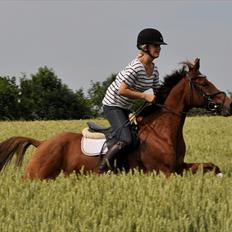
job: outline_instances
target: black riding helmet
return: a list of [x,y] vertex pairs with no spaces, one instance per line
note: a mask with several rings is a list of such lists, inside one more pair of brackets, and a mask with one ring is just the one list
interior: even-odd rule
[[164,42],[162,34],[157,30],[153,28],[145,28],[147,29],[143,29],[138,35],[137,40],[137,48],[141,50],[141,45],[150,44],[157,44],[162,45],[166,45],[168,44]]

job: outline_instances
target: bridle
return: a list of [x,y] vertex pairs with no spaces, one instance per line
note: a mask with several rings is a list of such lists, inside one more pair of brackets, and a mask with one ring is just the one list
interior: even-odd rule
[[[195,88],[197,95],[203,97],[204,101],[204,108],[209,111],[212,112],[220,112],[222,109],[226,99],[226,93],[222,91],[218,91],[214,93],[209,94],[211,93],[204,92],[203,88],[192,80],[200,77],[202,78],[206,78],[206,76],[202,75],[199,76],[195,78],[190,78],[187,74],[186,79],[187,79],[190,91],[189,98],[189,103],[190,107],[192,105],[193,97],[193,91]],[[223,94],[224,96],[222,103],[215,103],[213,100],[215,96],[220,95],[218,94]]]
[[[202,78],[206,78],[206,76],[202,75],[198,75],[196,78],[192,77],[192,78],[187,74],[185,78],[188,82],[189,90],[189,101],[188,105],[191,106],[192,106],[193,99],[193,95],[194,89],[198,95],[199,96],[203,97],[204,101],[204,108],[209,111],[214,113],[216,112],[220,112],[222,109],[226,99],[226,93],[222,91],[218,91],[214,93],[211,94],[204,91],[202,87],[198,84],[194,82],[194,79],[201,77]],[[161,104],[155,103],[155,105],[166,110],[166,111],[174,114],[180,116],[186,116],[188,112],[187,111],[183,111],[179,112],[174,109],[169,107],[164,104]],[[213,100],[215,96],[220,95],[218,94],[223,94],[224,96],[222,103],[215,103]]]

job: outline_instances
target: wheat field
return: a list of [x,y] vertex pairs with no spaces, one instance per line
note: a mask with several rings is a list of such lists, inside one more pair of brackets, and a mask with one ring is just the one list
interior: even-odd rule
[[[28,181],[22,180],[21,176],[34,148],[30,147],[27,152],[22,168],[15,168],[13,161],[0,175],[0,232],[40,231],[47,232],[59,231],[102,232],[131,232],[174,232],[178,231],[199,232],[232,232],[232,226],[232,118],[215,117],[187,117],[184,129],[184,135],[187,147],[186,162],[212,162],[218,165],[223,173],[223,177],[219,178],[210,174],[202,175],[201,170],[195,175],[186,172],[183,176],[174,175],[167,180],[162,174],[157,176],[153,173],[147,175],[137,172],[122,173],[118,175],[108,175],[98,176],[89,174],[77,176],[73,174],[69,177],[65,177],[61,174],[55,181]],[[76,121],[52,121],[14,122],[0,122],[0,142],[9,137],[20,135],[43,140],[57,133],[65,131],[80,132],[86,125],[87,120],[78,120]],[[104,119],[93,120],[102,125],[108,125]]]

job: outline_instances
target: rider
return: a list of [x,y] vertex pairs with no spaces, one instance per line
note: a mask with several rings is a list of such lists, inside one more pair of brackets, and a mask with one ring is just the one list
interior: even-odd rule
[[[166,45],[160,32],[153,28],[146,28],[139,33],[137,39],[137,48],[140,50],[136,58],[131,61],[122,71],[118,73],[115,80],[108,88],[102,102],[104,113],[113,129],[120,130],[120,132],[117,138],[118,142],[113,145],[106,153],[99,167],[99,173],[107,172],[108,164],[112,164],[112,163],[118,153],[125,149],[126,147],[130,147],[133,141],[131,126],[127,125],[120,128],[125,121],[128,120],[131,106],[133,99],[142,99],[150,103],[154,103],[156,99],[155,92],[159,85],[159,76],[158,69],[152,61],[160,56],[161,45]],[[151,88],[153,89],[154,94],[143,92]]]

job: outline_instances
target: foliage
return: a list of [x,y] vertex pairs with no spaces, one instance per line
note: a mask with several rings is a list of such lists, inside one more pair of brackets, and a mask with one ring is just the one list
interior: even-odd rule
[[[28,79],[24,73],[22,77],[19,77],[19,85],[16,84],[16,77],[0,77],[0,120],[50,120],[54,119],[58,120],[67,119],[76,119],[95,118],[103,116],[102,107],[102,101],[109,86],[116,78],[116,74],[112,74],[103,82],[98,81],[96,82],[91,81],[86,97],[82,88],[74,92],[65,84],[57,76],[53,70],[45,66],[38,69],[37,73],[33,74]],[[189,114],[193,116],[198,115],[207,115],[208,112],[202,109],[193,109]],[[142,100],[135,100],[133,106],[132,111],[136,111],[143,105],[144,101]],[[232,97],[232,92],[228,91],[228,95]]]
[[79,89],[79,90],[75,92],[75,100],[71,106],[71,112],[73,112],[73,115],[70,115],[70,119],[83,119],[92,118],[94,115],[94,113],[91,107],[91,103],[89,99],[86,98],[84,94],[83,89]]
[[61,80],[57,77],[53,71],[49,69],[45,66],[44,68],[39,68],[38,73],[34,74],[30,80],[26,79],[25,78],[21,79],[21,95],[22,113],[22,117],[25,119],[77,119],[85,116],[85,112],[86,110],[84,102],[79,101],[81,96],[83,97],[81,89],[76,94],[64,84],[62,84]]
[[212,116],[214,113],[211,112],[206,110],[207,109],[198,108],[195,108],[191,109],[188,113],[188,115],[193,116],[202,116],[204,115],[207,116],[205,115]]
[[24,74],[20,79],[20,84],[18,87],[16,84],[15,78],[1,77],[0,80],[0,119],[15,119],[34,120],[63,119],[76,119],[92,117],[91,107],[88,98],[86,100],[82,88],[75,92],[68,88],[68,86],[62,83],[61,79],[56,76],[53,70],[45,66],[38,69],[37,74],[32,74],[29,80]]
[[11,77],[0,77],[0,117],[1,121],[3,119],[7,120],[12,119],[19,117],[19,104],[18,100],[19,92],[18,86],[16,84],[16,79],[15,77],[9,78]]
[[116,78],[116,74],[110,74],[112,75],[105,80],[106,81],[100,82],[99,81],[95,82],[91,81],[91,86],[88,90],[88,98],[90,99],[90,103],[92,107],[93,113],[94,116],[96,117],[102,115],[102,101],[105,95],[107,89],[110,85],[115,79]]
[[[208,232],[217,231],[230,232],[232,228],[232,179],[232,167],[231,156],[232,144],[231,140],[232,134],[232,118],[216,117],[204,117],[188,117],[185,124],[184,133],[187,146],[186,162],[214,162],[221,167],[224,177],[218,178],[210,174],[204,175],[200,172],[195,175],[185,173],[183,176],[172,176],[167,180],[162,174],[158,176],[153,173],[145,175],[136,171],[126,174],[97,176],[92,174],[66,177],[61,175],[54,181],[26,181],[21,179],[22,172],[34,148],[30,148],[26,154],[26,159],[22,168],[16,169],[13,164],[6,168],[0,175],[0,194],[1,198],[0,211],[0,231],[4,232],[59,231],[80,232],[91,231],[95,232],[102,231],[107,231],[111,232],[118,231],[126,232],[130,231],[147,232],[153,231],[158,232],[171,232],[175,231],[192,232]],[[14,135],[28,136],[42,140],[62,131],[80,132],[86,125],[87,120],[74,120],[72,121],[45,121],[23,122],[0,122],[1,130],[0,141]],[[95,122],[106,125],[106,120],[96,120]]]

